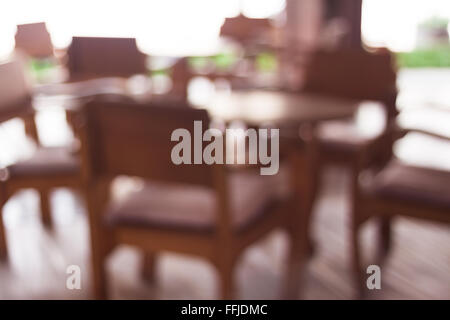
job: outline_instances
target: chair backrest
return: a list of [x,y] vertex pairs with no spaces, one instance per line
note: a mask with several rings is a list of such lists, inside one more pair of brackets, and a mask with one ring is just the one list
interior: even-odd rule
[[273,28],[271,24],[269,19],[260,19],[248,18],[241,14],[236,17],[230,18],[226,18],[222,26],[220,31],[220,35],[231,38],[243,43],[256,40],[260,37],[268,32]]
[[193,159],[194,135],[194,121],[202,121],[203,130],[209,127],[209,118],[206,111],[194,109],[187,106],[173,105],[166,103],[141,103],[126,101],[111,102],[94,99],[86,104],[83,109],[83,113],[86,118],[86,134],[85,138],[87,174],[92,177],[112,177],[120,175],[136,176],[159,181],[200,185],[213,187],[213,175],[212,167],[204,164],[174,164],[171,158],[172,148],[179,142],[170,140],[172,133],[175,129],[182,128],[187,129],[191,135],[191,154]]
[[313,53],[309,62],[306,68],[304,85],[303,90],[307,92],[330,95],[351,99],[366,100],[374,100],[383,102],[388,109],[388,116],[396,115],[395,102],[397,94],[396,81],[396,72],[391,54],[387,51],[383,51],[372,53],[362,49],[339,49],[331,51],[317,51]]
[[26,81],[22,66],[18,61],[13,61],[1,64],[0,65],[0,114],[4,112],[10,113],[17,109],[23,109],[24,106],[28,108],[31,97],[29,87]]
[[68,59],[67,64],[71,80],[89,79],[103,77],[129,77],[136,74],[144,74],[147,72],[145,55],[138,49],[135,38],[112,38],[90,37],[73,37],[72,42],[68,49],[67,55]]
[[48,31],[44,22],[39,22],[41,23],[36,23],[17,25],[17,31],[15,35],[15,48],[23,52],[32,57],[37,58],[44,58],[53,56],[53,47],[50,35]]
[[184,100],[187,100],[188,94],[188,86],[190,81],[194,76],[192,72],[189,67],[187,58],[180,58],[172,67],[171,73],[172,85],[172,89],[169,93]]

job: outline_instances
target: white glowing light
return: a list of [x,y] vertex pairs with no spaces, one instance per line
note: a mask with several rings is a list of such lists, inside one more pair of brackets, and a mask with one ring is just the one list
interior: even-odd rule
[[3,3],[0,12],[0,58],[4,57],[12,51],[14,44],[14,35],[17,24],[45,21],[55,46],[62,48],[68,46],[73,35],[84,36],[136,37],[141,50],[147,53],[159,55],[176,55],[209,53],[213,52],[218,45],[218,37],[221,25],[225,17],[237,15],[241,10],[247,15],[254,17],[266,17],[277,13],[284,8],[284,0],[188,0],[145,0],[68,0],[64,1],[48,0],[9,0]]

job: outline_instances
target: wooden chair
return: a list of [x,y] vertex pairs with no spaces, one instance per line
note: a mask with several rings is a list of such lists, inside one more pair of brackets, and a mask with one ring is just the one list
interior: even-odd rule
[[[370,152],[370,144],[359,149],[357,177],[353,182],[353,193],[354,203],[351,222],[352,266],[355,283],[361,297],[365,292],[365,283],[363,275],[360,250],[359,231],[364,223],[375,218],[379,218],[379,248],[380,258],[384,258],[391,248],[391,227],[393,220],[396,216],[403,216],[440,223],[450,224],[450,196],[448,189],[450,182],[450,172],[443,170],[434,169],[405,164],[394,158],[384,166],[380,168],[379,164]],[[450,137],[432,133],[423,130],[394,128],[392,136],[396,140],[411,132],[424,134],[450,142]]]
[[[292,239],[291,262],[291,271],[299,272],[298,268],[301,250],[301,236],[297,229],[289,226],[298,225],[299,214],[295,198],[289,193],[282,197],[275,193],[273,181],[270,176],[260,176],[258,171],[248,169],[240,170],[222,165],[174,165],[171,159],[171,149],[176,143],[170,141],[172,131],[178,128],[186,128],[192,135],[194,120],[202,121],[203,128],[209,127],[209,118],[206,111],[177,106],[160,106],[156,104],[111,103],[92,101],[83,108],[84,133],[83,137],[85,173],[88,178],[86,184],[91,235],[94,290],[96,298],[106,298],[108,293],[105,269],[105,258],[119,244],[133,245],[141,249],[144,254],[143,277],[152,278],[156,256],[160,251],[171,251],[200,256],[209,260],[217,267],[221,281],[221,298],[233,298],[233,270],[239,255],[245,248],[276,228],[288,229]],[[145,187],[124,200],[116,202],[110,200],[109,187],[111,181],[118,175],[137,176],[147,180]]]
[[[397,90],[396,85],[396,73],[391,54],[387,51],[368,52],[362,49],[339,49],[331,51],[317,51],[312,54],[306,67],[305,78],[302,91],[309,93],[358,101],[369,100],[380,104],[384,110],[385,120],[385,128],[389,127],[395,120],[397,114],[396,105]],[[321,168],[330,163],[336,164],[350,168],[353,177],[356,171],[356,164],[357,152],[362,145],[371,145],[370,151],[378,156],[380,163],[391,157],[391,141],[383,130],[375,134],[365,134],[353,119],[322,122],[316,129],[319,152],[319,158],[316,163],[317,167],[314,171],[318,174],[322,171]],[[319,187],[319,178],[317,176],[315,190]]]
[[236,41],[243,45],[244,47],[258,43],[258,41],[267,41],[274,26],[270,23],[270,19],[257,19],[245,17],[245,16],[241,14],[237,16],[232,18],[226,18],[221,28],[220,32],[220,36],[227,37]]
[[188,87],[191,80],[195,75],[191,69],[188,62],[188,58],[184,57],[179,59],[171,66],[170,71],[170,78],[172,82],[172,86],[170,91],[164,94],[160,98],[167,100],[177,100],[182,102],[180,103],[187,103],[188,97]]
[[67,66],[70,76],[68,81],[77,81],[109,77],[117,77],[126,78],[138,74],[147,74],[146,60],[146,56],[140,52],[134,38],[112,38],[90,37],[73,37],[72,41],[67,52]]
[[230,83],[232,88],[237,90],[255,88],[269,88],[278,87],[279,83],[275,80],[269,81],[263,81],[257,66],[260,54],[269,52],[274,55],[276,60],[279,60],[279,52],[282,46],[280,42],[281,28],[277,27],[269,18],[249,18],[240,13],[237,17],[226,18],[220,30],[220,36],[236,43],[241,47],[243,56],[228,70],[218,70],[212,74],[207,75],[210,78],[226,78]]
[[396,81],[396,71],[392,55],[387,50],[381,49],[374,52],[370,52],[363,49],[337,49],[329,51],[321,50],[312,53],[306,66],[305,82],[303,86],[303,91],[318,94],[356,100],[366,100],[379,101],[383,103],[386,109],[386,114],[389,120],[396,116],[397,112],[395,103],[397,94]]
[[15,35],[15,46],[16,50],[19,50],[31,57],[40,59],[44,58],[53,57],[53,45],[48,31],[44,22],[40,22],[38,23],[34,23],[17,25],[17,31]]
[[[47,226],[51,226],[49,195],[51,189],[58,187],[71,187],[78,188],[81,183],[79,160],[77,154],[69,148],[43,147],[38,147],[36,151],[30,158],[19,161],[2,169],[2,180],[0,184],[0,212],[6,202],[16,191],[26,188],[36,189],[40,194],[42,221]],[[39,145],[38,134],[34,120],[34,112],[30,92],[25,80],[22,68],[18,62],[11,62],[0,65],[0,120],[5,121],[17,117],[24,119],[26,133]],[[7,258],[7,249],[4,229],[0,218],[0,257]]]
[[[67,50],[65,58],[65,64],[69,73],[69,77],[66,83],[46,86],[44,91],[40,90],[45,94],[67,94],[75,97],[79,99],[88,98],[92,96],[106,94],[113,94],[124,95],[129,94],[126,88],[126,80],[131,76],[148,73],[146,62],[146,55],[139,51],[135,38],[74,37],[73,36],[72,41]],[[67,120],[72,130],[76,131],[69,113]]]

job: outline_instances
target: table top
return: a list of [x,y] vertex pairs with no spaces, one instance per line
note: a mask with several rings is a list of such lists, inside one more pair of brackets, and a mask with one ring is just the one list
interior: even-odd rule
[[258,125],[269,123],[281,125],[284,124],[294,124],[352,117],[361,104],[361,101],[346,100],[309,94],[299,94],[274,91],[252,90],[245,91],[221,92],[215,93],[208,103],[200,105],[195,105],[196,108],[203,108],[207,110],[212,118],[220,119],[227,122],[236,121],[242,121],[249,124]]
[[[202,104],[192,104],[196,108],[206,109],[212,118],[226,122],[239,121],[244,122],[249,125],[258,126],[268,124],[284,126],[285,125],[296,125],[304,123],[312,123],[327,120],[351,118],[364,102],[304,93],[291,93],[278,91],[256,90],[243,90],[241,91],[218,91],[212,95],[211,99]],[[78,105],[77,99],[66,99],[69,97],[77,97],[70,95],[55,96],[53,99],[65,101],[63,104],[68,109],[73,104]]]

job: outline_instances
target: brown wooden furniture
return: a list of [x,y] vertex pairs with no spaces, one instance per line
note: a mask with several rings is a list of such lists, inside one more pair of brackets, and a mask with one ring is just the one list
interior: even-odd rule
[[147,56],[138,50],[135,38],[113,38],[91,37],[73,37],[71,43],[67,49],[62,59],[67,69],[69,75],[67,80],[62,83],[54,83],[41,85],[34,88],[35,93],[47,95],[67,95],[77,98],[100,94],[120,94],[124,95],[129,93],[127,87],[126,79],[135,75],[147,75],[148,71],[147,66]]
[[242,90],[244,91],[220,92],[216,93],[207,104],[194,107],[205,108],[210,113],[212,117],[218,118],[227,122],[235,121],[242,121],[249,125],[257,126],[271,123],[281,127],[293,126],[297,127],[302,124],[309,123],[317,123],[327,120],[347,118],[352,116],[357,110],[360,104],[359,102],[351,99],[337,98],[304,93],[291,93],[276,91],[252,90]]
[[281,135],[295,139],[299,142],[306,137],[299,138],[299,128],[307,135],[308,143],[305,149],[298,149],[303,156],[299,156],[297,168],[298,172],[294,178],[299,185],[299,196],[305,197],[301,204],[305,206],[304,212],[307,212],[307,225],[309,225],[310,218],[318,184],[317,179],[320,168],[318,165],[319,155],[317,136],[311,134],[321,122],[328,120],[344,119],[352,117],[362,104],[357,100],[324,96],[316,94],[302,93],[292,93],[276,91],[246,90],[228,93],[218,93],[205,105],[195,107],[205,108],[213,118],[217,118],[226,122],[241,121],[250,126],[256,127],[263,126],[269,123],[280,128]]
[[37,132],[34,127],[34,122],[29,120],[29,116],[33,115],[34,111],[31,104],[31,97],[29,94],[28,84],[26,82],[20,63],[16,61],[0,64],[0,87],[1,91],[0,104],[0,121],[3,122],[11,119],[15,117],[23,117],[27,131],[36,141],[37,137]]
[[[370,144],[359,149],[357,177],[353,182],[353,194],[354,202],[351,223],[352,257],[352,268],[356,285],[361,295],[365,292],[365,284],[361,260],[359,232],[362,225],[373,218],[378,218],[380,223],[379,234],[379,241],[380,257],[384,257],[388,252],[391,246],[391,227],[394,217],[401,216],[415,218],[440,223],[450,224],[450,194],[447,189],[450,184],[450,172],[444,170],[434,169],[405,164],[395,158],[381,168],[370,152]],[[432,133],[422,130],[394,128],[392,136],[396,140],[411,132],[429,135],[437,139],[443,139],[450,143],[450,137]]]
[[[69,75],[68,82],[41,86],[36,89],[36,93],[48,95],[67,95],[73,98],[82,99],[93,95],[104,94],[116,94],[125,95],[129,94],[127,87],[126,80],[130,77],[136,75],[147,75],[148,71],[147,66],[147,56],[139,51],[135,38],[120,38],[88,37],[73,37],[66,53],[65,62]],[[75,129],[68,114],[68,122],[73,131]]]
[[15,35],[15,46],[16,50],[19,50],[31,57],[40,59],[43,58],[53,57],[53,45],[48,31],[44,22],[40,22],[38,23],[34,23],[17,25],[17,31]]
[[[342,99],[350,99],[361,102],[368,101],[380,103],[385,111],[385,128],[389,127],[395,120],[397,114],[396,105],[397,90],[396,85],[396,74],[391,55],[388,51],[382,50],[371,52],[361,49],[339,49],[330,51],[317,51],[312,54],[306,68],[302,92]],[[319,159],[316,163],[318,167],[313,171],[319,174],[323,166],[331,163],[350,167],[353,177],[356,172],[356,164],[357,152],[362,145],[371,145],[370,149],[372,153],[378,157],[380,162],[386,161],[391,155],[390,139],[386,137],[382,130],[378,133],[367,135],[357,126],[354,118],[350,118],[337,121],[324,122],[318,125],[316,133],[318,138],[319,150]],[[319,175],[315,180],[315,189],[319,189]],[[334,107],[338,109],[338,105],[330,104],[330,108]]]
[[333,97],[357,100],[366,100],[379,101],[385,104],[389,120],[398,113],[395,105],[397,93],[396,84],[396,72],[394,62],[390,53],[386,50],[380,50],[373,52],[369,52],[363,49],[338,49],[329,51],[320,50],[313,53],[309,59],[307,66],[303,91],[307,93],[313,93]]
[[[386,122],[386,127],[390,126],[397,114],[396,105],[397,90],[396,85],[396,74],[391,55],[388,51],[381,51],[373,53],[360,49],[340,49],[331,51],[318,51],[313,53],[307,67],[303,92],[361,101],[369,100],[379,102],[385,108]],[[345,122],[333,123],[333,135],[322,134],[320,127],[318,133],[322,151],[324,155],[323,160],[328,161],[350,163],[357,145],[360,140],[364,141],[368,139],[374,140],[378,137],[365,138],[358,130],[353,120]],[[326,127],[328,123],[323,123],[321,127]]]
[[72,41],[67,51],[67,66],[70,76],[69,81],[76,81],[108,77],[117,77],[126,78],[138,74],[147,74],[146,60],[146,56],[140,52],[134,38],[112,38],[90,37],[73,37]]
[[242,54],[229,70],[217,70],[207,75],[210,79],[219,78],[224,78],[228,80],[233,88],[240,89],[271,87],[278,83],[273,80],[262,84],[261,76],[257,67],[257,59],[260,54],[270,52],[275,54],[279,49],[281,28],[277,28],[270,18],[249,18],[240,13],[237,17],[226,18],[220,30],[220,36],[233,42],[241,47]]
[[186,102],[188,98],[188,87],[190,81],[195,75],[189,67],[188,58],[183,57],[179,59],[171,66],[170,73],[170,77],[172,81],[172,87],[170,91],[163,96],[173,99],[178,99],[184,102]]
[[[39,147],[32,157],[12,164],[2,170],[2,180],[0,184],[0,209],[17,190],[27,188],[34,188],[40,193],[42,221],[46,225],[51,226],[49,195],[50,190],[57,187],[79,187],[81,183],[79,160],[76,154],[66,148],[49,148]],[[38,134],[34,120],[34,112],[31,97],[24,78],[23,70],[18,62],[11,62],[0,65],[0,120],[5,121],[17,117],[22,118],[25,122],[25,131],[38,144]],[[7,258],[7,251],[6,240],[2,223],[0,223],[0,257]]]
[[[281,197],[274,192],[273,176],[260,176],[258,170],[232,168],[222,165],[174,165],[171,159],[171,149],[176,143],[170,141],[172,130],[185,127],[192,134],[194,120],[202,121],[203,129],[209,126],[209,118],[207,112],[186,107],[151,104],[123,103],[111,103],[95,100],[86,105],[82,114],[85,118],[83,141],[87,181],[86,185],[91,233],[95,297],[107,298],[107,281],[105,271],[105,257],[120,243],[139,247],[145,254],[143,273],[147,278],[151,276],[157,254],[162,251],[172,251],[200,256],[210,260],[218,269],[221,281],[221,297],[231,299],[233,291],[233,269],[239,255],[245,248],[276,228],[287,228],[292,238],[292,266],[299,266],[298,260],[301,255],[301,238],[297,228],[289,228],[300,223],[294,220],[302,216],[297,209],[297,203],[290,193]],[[119,202],[109,201],[109,183],[118,175],[138,176],[147,180],[146,185],[142,190]]]
[[263,41],[267,43],[271,32],[274,27],[271,23],[269,19],[262,19],[248,18],[241,14],[237,16],[232,18],[226,18],[221,28],[220,32],[220,36],[227,37],[236,41],[240,43],[245,46]]

